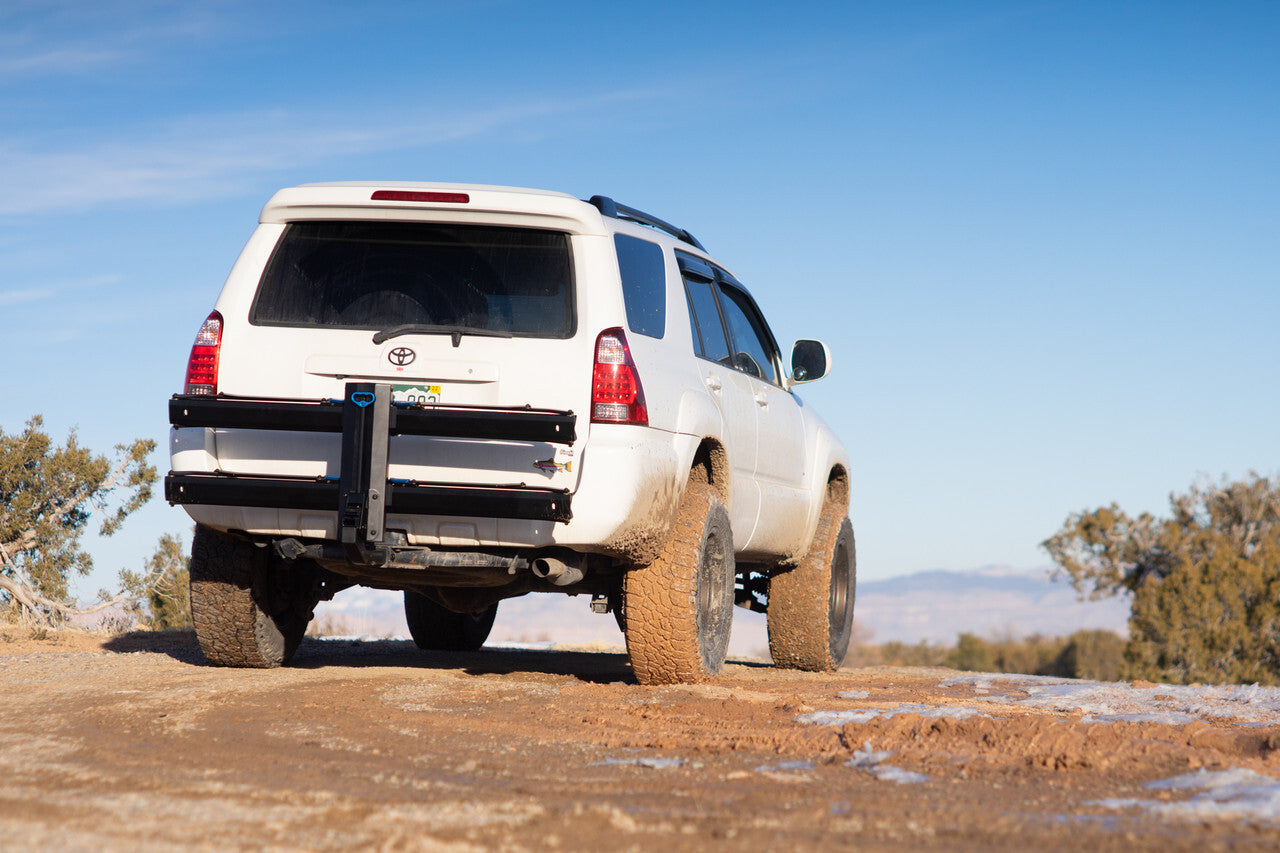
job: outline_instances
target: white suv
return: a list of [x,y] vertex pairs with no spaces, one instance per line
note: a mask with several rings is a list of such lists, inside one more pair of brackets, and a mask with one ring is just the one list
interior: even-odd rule
[[725,659],[734,604],[767,612],[771,653],[778,666],[822,670],[839,666],[852,632],[855,579],[847,452],[820,418],[795,395],[795,385],[825,376],[831,355],[820,341],[798,340],[786,369],[774,338],[747,290],[686,231],[600,195],[587,202],[555,192],[480,185],[333,183],[283,189],[270,200],[191,350],[184,392],[170,400],[172,470],[165,480],[166,499],[185,508],[197,524],[190,567],[192,610],[201,649],[215,665],[277,667],[294,653],[317,602],[355,584],[403,591],[410,633],[424,649],[471,650],[484,644],[500,600],[533,592],[588,593],[595,611],[615,613],[640,683],[697,681],[717,674]]

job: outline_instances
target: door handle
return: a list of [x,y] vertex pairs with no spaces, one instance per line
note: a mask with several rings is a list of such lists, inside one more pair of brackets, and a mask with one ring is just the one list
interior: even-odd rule
[[762,408],[768,408],[769,403],[767,395],[758,392],[754,397],[755,402]]
[[713,374],[709,374],[706,378],[705,382],[708,388],[714,392],[718,392],[723,388],[719,377]]

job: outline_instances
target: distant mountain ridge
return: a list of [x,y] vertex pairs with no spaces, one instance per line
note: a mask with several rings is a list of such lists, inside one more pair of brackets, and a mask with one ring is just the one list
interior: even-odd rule
[[894,577],[875,580],[859,579],[859,589],[869,593],[948,590],[967,591],[977,588],[1015,589],[1036,595],[1043,594],[1051,589],[1070,589],[1066,582],[1055,582],[1049,579],[1049,569],[1021,570],[999,565],[989,565],[967,570],[930,570]]
[[[1062,636],[1084,628],[1127,633],[1129,599],[1119,598],[1081,603],[1068,583],[1049,580],[1049,569],[1019,570],[1003,566],[985,566],[965,571],[933,570],[884,579],[859,581],[855,613],[859,641],[875,643],[889,642],[951,644],[962,631],[987,637]],[[623,646],[625,641],[612,616],[591,613],[587,596],[572,597],[556,594],[533,594],[502,602],[491,638],[492,642],[552,642],[557,644]],[[346,591],[317,608],[317,618],[339,632],[370,636],[407,636],[400,593],[357,587]],[[763,615],[736,609],[730,654],[767,658],[767,629]]]
[[856,616],[863,628],[872,631],[871,642],[953,643],[959,633],[966,632],[985,637],[1061,636],[1083,629],[1104,629],[1126,634],[1130,603],[1128,596],[1096,601],[1080,601],[1068,582],[1050,580],[1050,569],[1020,570],[1004,566],[986,566],[966,571],[931,571],[859,583]]

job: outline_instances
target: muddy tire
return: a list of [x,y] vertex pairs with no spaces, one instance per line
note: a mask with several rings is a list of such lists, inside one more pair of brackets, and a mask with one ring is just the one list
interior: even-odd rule
[[422,594],[412,591],[404,591],[404,605],[406,620],[413,640],[419,649],[442,651],[476,651],[483,645],[491,630],[495,620],[498,604],[494,604],[479,613],[458,613],[448,609]]
[[856,561],[853,529],[842,504],[829,503],[825,506],[808,555],[795,568],[775,575],[770,579],[767,612],[768,633],[771,655],[776,667],[820,672],[837,670],[846,655],[852,634],[856,581]]
[[646,685],[697,682],[714,677],[721,670],[727,654],[732,619],[735,565],[729,516],[716,490],[704,483],[691,483],[683,496],[674,530],[657,559],[648,565],[627,571],[624,579],[623,602],[626,646],[638,681]]
[[216,666],[270,668],[287,663],[299,646],[318,599],[315,593],[315,575],[301,563],[287,563],[249,542],[224,535],[198,524],[193,539],[189,570],[191,611],[199,645],[208,662]]

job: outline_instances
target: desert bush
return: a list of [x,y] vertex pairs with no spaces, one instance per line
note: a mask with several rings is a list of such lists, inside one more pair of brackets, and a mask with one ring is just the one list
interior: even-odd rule
[[146,564],[141,574],[126,571],[121,573],[125,588],[133,596],[125,608],[142,627],[151,631],[192,627],[189,596],[189,558],[181,538],[165,534],[159,540],[156,550]]
[[947,646],[934,645],[923,642],[912,644],[892,641],[881,644],[863,642],[851,648],[844,663],[849,666],[910,666],[925,667],[944,666],[950,650]]
[[1119,678],[1126,641],[1114,632],[1099,630],[1081,630],[1067,637],[1045,637],[1037,635],[1016,639],[1010,637],[986,639],[970,633],[960,633],[954,646],[892,642],[881,644],[864,643],[852,649],[845,663],[851,666],[942,666],[976,672],[1016,673],[1113,681]]
[[1129,589],[1133,594],[1129,638],[1120,672],[1123,677],[1176,682],[1280,684],[1280,482],[1254,474],[1244,481],[1194,486],[1186,495],[1171,495],[1171,518],[1161,520],[1145,514],[1132,519],[1116,506],[1071,515],[1060,531],[1042,544],[1081,596],[1102,597]]
[[1135,596],[1130,623],[1131,639],[1125,654],[1127,676],[1184,683],[1241,683],[1280,684],[1280,529],[1263,539],[1248,559],[1225,546],[1213,546],[1204,558],[1178,560],[1164,579],[1140,589]]
[[346,615],[339,613],[327,613],[316,616],[310,623],[306,631],[306,636],[319,638],[335,636],[348,636],[358,633]]
[[1070,635],[1056,662],[1055,675],[1102,681],[1117,681],[1123,675],[1125,639],[1113,632],[1104,630],[1081,630]]
[[987,672],[996,671],[995,656],[992,652],[991,645],[986,641],[970,633],[963,633],[958,636],[956,647],[947,655],[945,662],[947,666],[957,669],[981,672]]

